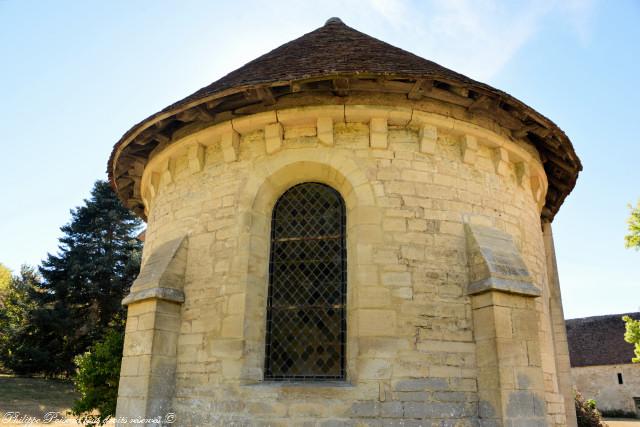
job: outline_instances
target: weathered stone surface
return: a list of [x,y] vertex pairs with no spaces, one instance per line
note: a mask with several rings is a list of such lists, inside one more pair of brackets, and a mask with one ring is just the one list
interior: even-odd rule
[[464,404],[454,403],[434,403],[430,402],[428,403],[406,402],[404,405],[404,415],[408,418],[460,418],[464,416],[466,412]]
[[[491,125],[491,145],[477,130],[485,124],[473,118],[458,120],[443,110],[442,121],[430,121],[417,110],[380,106],[335,105],[311,110],[279,111],[239,117],[223,130],[202,129],[187,140],[173,140],[170,155],[150,159],[142,189],[148,196],[148,224],[141,277],[131,292],[149,292],[130,303],[118,413],[148,414],[169,408],[176,413],[176,425],[253,425],[373,426],[506,427],[501,421],[535,423],[541,410],[559,427],[562,401],[554,390],[553,342],[547,331],[548,308],[503,286],[499,280],[524,282],[544,291],[547,266],[540,231],[540,208],[524,178],[514,173],[500,174],[496,167],[497,154],[511,172],[512,161],[525,162],[531,175],[542,170],[538,160]],[[347,213],[346,381],[303,383],[264,383],[265,309],[268,295],[271,212],[280,194],[300,182],[322,182],[336,189],[343,197]],[[511,420],[507,414],[508,395],[501,391],[532,392],[549,405],[532,404],[533,415]],[[477,277],[492,277],[501,295],[467,294],[471,269]],[[466,224],[500,230],[504,234],[481,236],[479,248],[475,255],[468,253]],[[199,154],[187,149],[197,140],[207,149]],[[156,301],[178,291],[184,292],[163,305]],[[512,262],[511,251],[516,250],[521,264]],[[509,152],[505,155],[494,151],[498,145]],[[186,235],[183,246],[175,242]],[[411,117],[421,120],[409,125]]]
[[379,405],[381,409],[380,414],[383,418],[399,418],[403,417],[403,406],[402,402],[394,401],[388,402],[383,402]]
[[478,145],[476,137],[472,135],[463,135],[463,141],[461,146],[462,152],[462,159],[464,163],[470,164],[474,164],[476,160]]
[[436,149],[437,143],[437,127],[430,125],[423,125],[420,129],[419,133],[420,147],[420,151],[423,153],[434,154]]
[[281,123],[273,123],[266,126],[264,131],[265,139],[265,144],[266,152],[270,154],[274,153],[280,149],[282,145],[283,135],[283,129]]
[[154,298],[177,302],[184,301],[183,284],[184,272],[186,264],[186,238],[182,236],[163,244],[147,258],[146,262],[142,265],[140,273],[131,288],[130,294],[123,300],[123,304],[127,305],[137,301]]
[[386,148],[388,144],[388,139],[387,118],[374,117],[370,119],[370,146],[373,148]]
[[494,228],[467,223],[465,227],[468,245],[468,254],[470,266],[470,283],[468,289],[468,294],[475,294],[485,292],[489,290],[501,290],[506,292],[537,296],[541,294],[540,290],[533,284],[533,279],[524,262],[510,235]]
[[221,136],[221,147],[224,159],[227,162],[232,162],[238,160],[240,137],[239,133],[232,129],[231,128]]
[[365,418],[378,416],[380,412],[380,406],[378,402],[370,401],[364,401],[362,402],[357,402],[353,403],[350,410],[349,415],[353,417],[365,417]]
[[398,381],[395,385],[394,389],[398,391],[422,391],[429,390],[427,391],[442,390],[449,390],[449,384],[447,379],[441,378],[424,378],[422,379],[416,379],[404,380]]
[[334,138],[333,131],[334,127],[332,118],[327,116],[317,118],[317,136],[320,143],[330,146],[334,146]]

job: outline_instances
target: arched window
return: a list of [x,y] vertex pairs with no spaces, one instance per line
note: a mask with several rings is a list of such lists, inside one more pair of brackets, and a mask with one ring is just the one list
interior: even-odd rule
[[271,242],[265,362],[265,380],[336,380],[345,378],[345,355],[346,321],[345,316],[346,280],[345,209],[343,200],[338,192],[327,185],[316,183],[303,183],[290,188],[278,200],[273,211]]

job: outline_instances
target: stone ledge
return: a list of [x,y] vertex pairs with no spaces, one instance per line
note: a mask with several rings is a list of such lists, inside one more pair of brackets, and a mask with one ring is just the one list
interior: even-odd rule
[[151,299],[155,299],[178,303],[182,304],[185,300],[184,292],[178,289],[159,287],[147,289],[131,293],[122,300],[122,305],[126,306],[141,301]]
[[490,291],[497,291],[528,296],[537,297],[541,295],[541,291],[535,286],[529,282],[494,277],[491,277],[472,283],[468,286],[467,293],[469,295],[475,295]]
[[469,264],[470,282],[467,289],[467,295],[475,295],[490,291],[498,291],[526,296],[539,297],[541,292],[535,284],[519,250],[516,246],[511,235],[495,228],[476,224],[466,223],[465,228]]
[[255,387],[276,388],[280,389],[285,388],[355,388],[355,385],[347,381],[331,380],[333,381],[276,381],[266,380],[264,381],[250,382],[240,385],[243,387]]
[[148,299],[157,299],[180,303],[184,302],[185,298],[182,290],[186,265],[186,254],[187,237],[184,235],[164,243],[154,250],[142,266],[139,274],[131,287],[129,295],[122,300],[122,304],[126,306],[132,303]]

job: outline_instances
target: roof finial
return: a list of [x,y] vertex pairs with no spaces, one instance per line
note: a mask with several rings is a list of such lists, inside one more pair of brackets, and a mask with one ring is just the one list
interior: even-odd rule
[[330,17],[325,23],[325,25],[332,24],[344,24],[342,20],[340,18],[336,17]]

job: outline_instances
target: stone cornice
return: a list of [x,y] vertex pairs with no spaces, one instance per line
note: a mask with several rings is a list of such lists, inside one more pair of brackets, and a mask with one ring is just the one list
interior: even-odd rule
[[[516,100],[503,98],[497,94],[461,86],[458,81],[430,80],[429,90],[414,91],[417,84],[421,89],[427,82],[392,76],[382,80],[364,74],[355,76],[326,76],[294,82],[274,82],[262,87],[236,87],[202,98],[195,99],[153,116],[131,129],[115,146],[110,159],[108,170],[112,185],[126,205],[144,218],[144,208],[140,193],[140,179],[149,155],[159,147],[175,142],[189,134],[216,124],[264,112],[274,112],[296,106],[377,104],[398,106],[424,111],[430,111],[478,125],[488,130],[502,129],[508,138],[527,142],[536,148],[543,162],[546,175],[550,183],[541,217],[547,221],[552,220],[562,202],[572,189],[582,166],[568,138],[553,122]],[[349,82],[347,93],[337,94],[333,84],[341,79]]]
[[176,158],[186,155],[191,173],[197,173],[202,170],[206,161],[206,147],[218,146],[226,163],[238,161],[240,136],[263,130],[266,155],[279,151],[283,142],[283,129],[304,128],[315,128],[319,143],[326,146],[333,146],[333,126],[337,123],[368,123],[370,127],[370,147],[374,148],[387,148],[387,135],[390,127],[406,127],[418,132],[419,144],[416,149],[426,155],[433,155],[439,131],[457,134],[461,139],[461,161],[471,165],[475,162],[475,155],[480,145],[492,149],[496,175],[506,174],[508,163],[514,163],[519,184],[530,189],[539,209],[543,207],[548,184],[544,168],[534,149],[525,143],[510,140],[497,131],[488,130],[474,123],[411,108],[381,105],[328,105],[318,106],[295,107],[259,113],[244,117],[229,120],[189,133],[175,142],[160,147],[152,152],[139,180],[139,194],[144,207],[145,215],[162,182],[173,182]]

